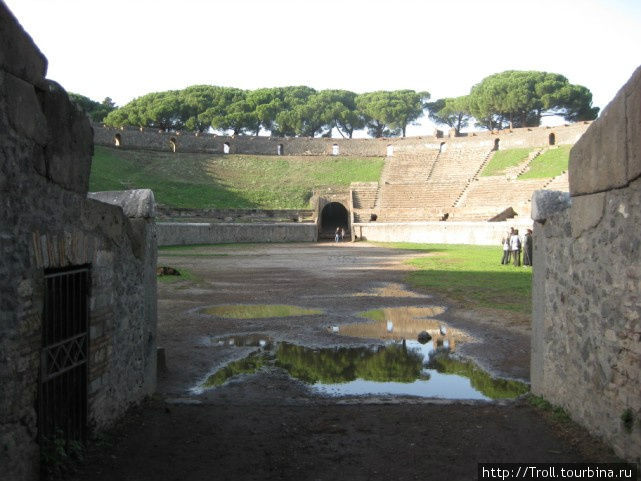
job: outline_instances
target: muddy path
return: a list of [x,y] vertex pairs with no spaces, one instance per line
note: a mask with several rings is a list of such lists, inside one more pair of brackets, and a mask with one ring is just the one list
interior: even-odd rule
[[[169,480],[198,479],[476,479],[477,462],[545,462],[604,461],[614,459],[604,447],[570,422],[559,422],[522,399],[493,401],[456,401],[377,394],[342,397],[321,396],[302,380],[294,378],[278,364],[268,363],[254,373],[235,376],[219,387],[203,389],[203,382],[218,369],[264,348],[244,345],[238,339],[267,339],[272,344],[287,343],[314,350],[382,346],[383,340],[359,335],[360,327],[372,324],[361,313],[376,310],[376,316],[400,315],[389,329],[390,317],[380,318],[388,327],[382,336],[403,335],[418,326],[434,326],[432,345],[447,346],[455,359],[471,359],[494,376],[529,381],[529,326],[502,320],[494,313],[461,311],[428,292],[413,291],[404,282],[408,259],[429,254],[390,249],[363,243],[243,245],[160,252],[159,263],[180,269],[189,279],[158,283],[158,344],[165,349],[167,369],[159,374],[157,395],[144,405],[131,411],[108,435],[90,449],[86,463],[75,479]],[[313,312],[289,316],[234,318],[208,313],[207,308],[275,304],[307,309]],[[427,317],[420,309],[432,309]]]

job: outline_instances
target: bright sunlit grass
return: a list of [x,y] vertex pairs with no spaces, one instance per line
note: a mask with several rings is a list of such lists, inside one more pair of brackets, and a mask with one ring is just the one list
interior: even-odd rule
[[528,148],[518,148],[514,149],[502,150],[496,152],[481,173],[481,176],[491,176],[504,174],[506,169],[517,165],[526,159],[531,150]]
[[527,171],[518,177],[518,179],[526,179],[549,178],[555,177],[568,170],[569,156],[571,145],[562,145],[558,147],[547,151],[537,157],[531,162],[530,167]]
[[147,188],[152,189],[159,204],[176,207],[195,208],[239,208],[294,209],[308,208],[313,189],[341,186],[347,186],[352,182],[363,182],[378,181],[384,162],[382,158],[307,157],[196,154],[118,150],[96,145],[89,187],[91,191]]
[[531,313],[531,283],[532,273],[530,267],[515,267],[511,265],[501,265],[502,249],[500,245],[494,246],[395,243],[383,244],[388,247],[428,252],[433,255],[413,259],[408,262],[419,270],[409,273],[408,280],[410,284],[444,296],[468,307],[478,306],[513,311],[527,314]]

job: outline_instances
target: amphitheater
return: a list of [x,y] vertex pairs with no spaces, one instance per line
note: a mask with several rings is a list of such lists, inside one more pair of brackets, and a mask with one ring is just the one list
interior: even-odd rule
[[[94,126],[94,144],[123,149],[220,154],[299,155],[314,157],[335,155],[386,158],[379,182],[354,182],[347,189],[315,192],[310,212],[281,213],[284,219],[302,220],[303,224],[289,226],[267,235],[255,225],[246,227],[218,225],[215,234],[205,224],[230,216],[196,211],[166,213],[160,224],[160,245],[199,243],[216,241],[311,240],[328,236],[338,226],[345,226],[353,239],[484,244],[496,244],[504,233],[506,220],[521,227],[530,226],[530,200],[534,191],[544,189],[568,192],[567,170],[552,178],[520,179],[537,157],[549,150],[574,144],[589,126],[590,121],[553,127],[508,129],[491,132],[478,132],[444,137],[440,131],[431,136],[402,138],[363,139],[283,138],[240,136],[235,137],[175,132],[165,132],[144,128],[113,129],[98,125]],[[517,164],[495,175],[480,175],[497,152],[517,148],[528,149],[529,153]],[[180,216],[181,223],[171,223],[174,216]]]
[[[593,123],[443,136],[379,139],[232,137],[93,126],[58,83],[46,78],[48,61],[4,4],[0,5],[0,140],[0,480],[38,481],[47,466],[57,466],[92,435],[103,462],[76,479],[320,479],[472,479],[479,462],[509,460],[534,462],[609,461],[615,457],[570,426],[556,424],[522,401],[442,403],[440,399],[402,403],[384,396],[367,403],[316,396],[273,363],[248,378],[202,394],[194,391],[216,367],[227,367],[267,339],[305,347],[372,347],[370,339],[335,338],[339,329],[374,309],[435,307],[431,334],[452,345],[459,327],[478,337],[478,343],[456,340],[456,349],[510,379],[531,380],[531,392],[557,407],[631,463],[641,464],[641,262],[641,67]],[[143,151],[278,155],[377,157],[386,158],[379,181],[315,191],[307,211],[184,211],[157,206],[151,189],[89,193],[94,145]],[[496,245],[508,226],[534,226],[531,329],[479,308],[472,313],[406,287],[407,263],[416,253],[367,243],[313,244],[337,226],[346,226],[352,239]],[[519,178],[542,154],[572,144],[568,172],[535,180]],[[157,283],[158,245],[223,243],[262,242],[254,246],[204,246],[161,249],[161,257],[196,274],[173,284]],[[208,308],[233,305],[272,306],[282,301],[303,312],[262,317],[215,317]],[[481,175],[498,151],[518,148],[530,152],[521,162],[497,175]],[[101,437],[125,415],[127,436]],[[240,345],[237,335],[261,335],[255,347]],[[407,356],[405,337],[395,351]]]

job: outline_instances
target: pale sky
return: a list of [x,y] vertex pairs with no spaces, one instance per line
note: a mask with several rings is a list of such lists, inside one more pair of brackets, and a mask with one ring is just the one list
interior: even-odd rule
[[[317,89],[338,88],[359,92],[402,89],[429,90],[433,99],[464,95],[485,76],[506,70],[540,70],[563,74],[573,83],[584,85],[592,91],[594,105],[604,108],[641,62],[637,51],[641,41],[641,0],[438,0],[226,0],[122,0],[100,1],[76,0],[4,0],[49,60],[48,76],[72,91],[99,101],[108,96],[121,106],[134,98],[153,91],[179,89],[196,84],[210,84],[248,89],[303,84]],[[415,128],[411,135],[425,134],[425,128]]]

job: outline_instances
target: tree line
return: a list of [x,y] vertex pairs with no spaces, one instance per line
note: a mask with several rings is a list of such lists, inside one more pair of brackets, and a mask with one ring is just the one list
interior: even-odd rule
[[365,128],[372,137],[406,136],[406,128],[426,113],[437,124],[450,126],[458,131],[471,125],[488,129],[500,129],[511,125],[515,127],[538,126],[544,115],[560,115],[569,121],[593,120],[598,115],[599,107],[592,107],[592,94],[586,87],[572,84],[561,74],[532,71],[508,71],[488,76],[473,87],[468,95],[429,102],[431,93],[425,91],[403,90],[370,92],[359,94],[345,90],[318,90],[305,86],[276,87],[252,90],[206,85],[191,86],[184,89],[150,93],[137,98],[117,109],[108,97],[101,104],[78,94],[69,94],[93,119],[114,127],[128,125],[156,128],[167,131],[184,130],[201,133],[212,129],[231,132],[235,135],[247,134],[258,135],[261,130],[269,131],[272,136],[331,136],[333,128],[344,138],[352,138],[354,131]]

